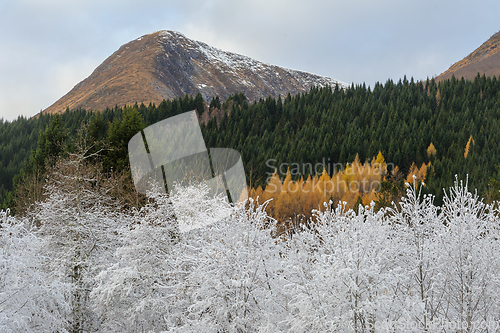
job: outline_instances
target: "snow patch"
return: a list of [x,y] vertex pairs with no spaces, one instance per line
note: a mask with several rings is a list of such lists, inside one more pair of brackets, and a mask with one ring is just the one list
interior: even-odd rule
[[[343,88],[349,87],[346,83],[327,77],[314,74],[302,71],[295,70],[277,66],[261,62],[246,56],[235,53],[224,51],[199,41],[191,40],[181,33],[172,31],[160,31],[159,36],[163,41],[172,45],[180,44],[186,50],[191,50],[199,52],[206,58],[207,62],[218,68],[222,72],[229,72],[239,76],[237,71],[250,71],[256,74],[265,74],[272,73],[281,78],[280,72],[288,75],[298,83],[305,86],[311,86],[315,85],[326,86],[328,85],[333,86],[337,84]],[[243,79],[243,84],[249,86],[254,86]]]

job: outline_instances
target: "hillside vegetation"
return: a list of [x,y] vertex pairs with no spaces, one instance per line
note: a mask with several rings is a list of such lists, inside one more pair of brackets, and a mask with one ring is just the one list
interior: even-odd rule
[[[22,176],[42,167],[46,160],[64,151],[71,150],[72,138],[83,122],[89,123],[88,140],[100,140],[107,148],[101,155],[104,171],[120,172],[128,166],[127,145],[129,138],[142,128],[161,120],[186,111],[197,109],[202,123],[202,130],[207,147],[235,148],[242,155],[248,182],[251,187],[264,186],[275,171],[283,181],[289,166],[307,164],[324,166],[331,176],[348,163],[371,161],[381,153],[387,164],[387,174],[381,180],[387,181],[382,189],[387,193],[400,195],[402,181],[410,171],[426,166],[424,191],[435,194],[437,203],[442,203],[443,189],[452,186],[456,174],[461,179],[469,178],[469,187],[477,189],[481,195],[490,197],[497,192],[488,193],[490,178],[496,177],[496,165],[500,164],[498,145],[500,141],[500,83],[497,78],[478,77],[473,81],[451,79],[437,84],[432,80],[421,82],[403,79],[398,82],[388,81],[384,84],[376,84],[372,89],[362,85],[342,90],[338,88],[313,88],[307,93],[281,99],[269,98],[250,104],[242,94],[233,95],[222,104],[215,98],[207,109],[201,96],[190,96],[147,106],[142,104],[121,108],[107,109],[102,112],[68,111],[58,116],[48,115],[2,123],[0,127],[0,172],[4,207],[12,206],[14,185],[13,178],[23,169]],[[324,173],[321,167],[314,170],[306,167],[290,175],[293,181]],[[396,166],[403,177],[391,177]]]

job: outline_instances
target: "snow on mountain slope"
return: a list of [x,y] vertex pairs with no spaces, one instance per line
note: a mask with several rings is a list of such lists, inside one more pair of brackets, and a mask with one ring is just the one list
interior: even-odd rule
[[199,92],[208,103],[213,97],[218,96],[223,100],[233,94],[243,92],[250,101],[271,96],[275,97],[305,92],[313,86],[335,86],[346,87],[345,83],[326,77],[264,63],[243,55],[221,50],[201,42],[190,39],[178,32],[170,31],[159,31],[136,39],[124,45],[95,69],[93,73],[45,111],[51,113],[64,111],[67,107],[74,109],[81,107],[87,109],[100,110],[117,105],[152,102],[157,104],[163,100],[180,97],[186,94],[195,95]]

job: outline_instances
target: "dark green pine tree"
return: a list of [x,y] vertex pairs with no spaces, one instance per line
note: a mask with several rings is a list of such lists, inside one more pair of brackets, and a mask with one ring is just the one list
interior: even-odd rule
[[62,125],[61,115],[56,114],[47,126],[44,131],[41,132],[39,136],[36,149],[30,157],[30,168],[37,169],[43,171],[46,165],[51,159],[56,157],[64,151],[64,142],[68,136],[68,132]]
[[210,103],[209,107],[210,109],[215,108],[221,109],[221,103],[219,97],[220,96],[215,96],[217,97],[213,97]]
[[109,128],[107,139],[109,145],[109,149],[107,155],[104,159],[104,171],[108,172],[112,170],[118,172],[122,171],[129,166],[128,149],[128,142],[134,135],[146,127],[143,117],[139,113],[137,108],[130,107],[126,107],[123,112],[123,116],[120,118],[116,118]]

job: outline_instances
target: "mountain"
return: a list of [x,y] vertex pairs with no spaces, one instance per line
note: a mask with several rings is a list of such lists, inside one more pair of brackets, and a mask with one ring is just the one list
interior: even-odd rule
[[200,92],[207,103],[218,94],[222,101],[232,94],[243,92],[250,101],[271,96],[294,94],[307,91],[312,86],[338,85],[345,88],[345,83],[326,77],[263,63],[242,55],[224,51],[186,37],[180,33],[172,31],[159,31],[136,39],[122,46],[94,70],[92,74],[44,111],[48,113],[63,112],[66,108],[73,109],[81,107],[87,109],[100,110],[117,105],[152,102],[157,104],[164,99],[170,99],[190,94],[194,96]]
[[453,74],[457,78],[465,77],[465,79],[472,80],[476,77],[479,72],[482,75],[500,77],[500,30],[486,41],[473,52],[463,59],[454,64],[446,71],[436,78],[437,81],[445,80],[451,78]]

